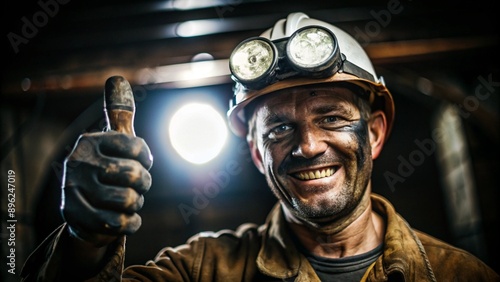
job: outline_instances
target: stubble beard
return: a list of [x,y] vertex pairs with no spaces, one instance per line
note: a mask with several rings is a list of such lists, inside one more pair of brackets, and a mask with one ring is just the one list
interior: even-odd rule
[[299,218],[305,221],[315,223],[321,225],[328,221],[334,220],[341,217],[354,209],[356,205],[355,195],[353,195],[353,188],[351,182],[346,182],[339,193],[334,196],[330,195],[313,203],[302,201],[296,197],[291,197],[291,202],[292,212]]

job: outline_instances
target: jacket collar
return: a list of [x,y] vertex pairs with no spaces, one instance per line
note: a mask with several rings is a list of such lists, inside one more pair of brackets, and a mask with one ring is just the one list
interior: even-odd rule
[[[406,281],[431,281],[435,280],[423,247],[420,241],[403,218],[397,214],[393,206],[384,198],[373,193],[371,198],[374,211],[381,215],[386,220],[386,226],[383,255],[378,259],[368,275],[366,280],[386,280],[388,275],[397,274],[404,277]],[[290,234],[279,202],[269,214],[266,224],[262,226],[262,245],[257,258],[257,266],[262,273],[277,278],[284,279],[297,276],[296,281],[310,281],[315,279],[319,281],[316,274],[307,260],[297,249]]]
[[396,275],[404,277],[404,281],[435,281],[434,274],[430,266],[427,255],[421,242],[409,225],[395,210],[388,200],[373,193],[371,197],[373,210],[382,216],[386,222],[386,227],[384,239],[384,249],[382,257],[379,258],[368,277],[368,280],[380,280],[381,277],[387,278],[387,276]]
[[295,281],[314,281],[313,278],[319,281],[319,279],[305,257],[299,252],[291,236],[280,204],[278,202],[274,207],[269,215],[265,225],[263,227],[262,245],[257,258],[257,265],[260,271],[268,276],[285,279],[298,276]]

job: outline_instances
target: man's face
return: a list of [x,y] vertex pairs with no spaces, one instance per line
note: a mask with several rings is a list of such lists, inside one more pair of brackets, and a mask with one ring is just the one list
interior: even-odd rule
[[268,183],[273,192],[292,213],[303,220],[318,223],[326,223],[349,213],[355,209],[366,190],[371,175],[372,159],[369,135],[369,121],[362,117],[358,104],[360,99],[348,88],[307,88],[303,87],[285,90],[269,95],[257,104],[254,114],[255,138],[250,144],[255,163],[265,175]]

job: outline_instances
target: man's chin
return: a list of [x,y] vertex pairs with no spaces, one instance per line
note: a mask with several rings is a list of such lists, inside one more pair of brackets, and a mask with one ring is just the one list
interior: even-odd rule
[[304,222],[309,223],[315,226],[323,226],[328,225],[334,223],[340,219],[348,214],[350,210],[347,206],[343,206],[338,204],[324,203],[325,202],[314,205],[308,204],[302,202],[294,201],[291,208],[294,216]]
[[294,211],[293,213],[303,221],[304,221],[316,224],[323,224],[328,223],[336,219],[338,213],[324,208],[314,208],[308,207],[294,206]]

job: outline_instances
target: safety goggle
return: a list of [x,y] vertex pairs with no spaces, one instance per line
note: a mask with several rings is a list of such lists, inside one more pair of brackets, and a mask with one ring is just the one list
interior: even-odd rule
[[278,81],[297,76],[321,78],[329,77],[338,72],[345,72],[375,82],[373,75],[360,67],[348,61],[345,56],[340,52],[338,42],[335,36],[330,30],[320,26],[307,26],[296,31],[290,37],[273,41],[263,37],[254,37],[243,41],[235,48],[230,57],[229,64],[233,79],[247,89],[256,90],[261,89]]

